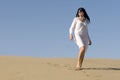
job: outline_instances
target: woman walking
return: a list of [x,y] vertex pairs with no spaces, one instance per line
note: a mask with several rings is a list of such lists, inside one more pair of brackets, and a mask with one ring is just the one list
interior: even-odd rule
[[[74,18],[69,30],[69,37],[71,41],[73,39],[73,35],[74,37],[75,43],[77,44],[79,48],[78,57],[78,61],[76,66],[76,70],[81,70],[82,68],[81,69],[82,65],[83,62],[84,58],[84,57],[86,50],[88,47],[88,45],[91,45],[92,43],[89,36],[88,31],[87,24],[91,23],[90,22],[90,19],[85,9],[84,8],[80,8],[77,10],[76,17]],[[74,31],[74,35],[73,33]]]

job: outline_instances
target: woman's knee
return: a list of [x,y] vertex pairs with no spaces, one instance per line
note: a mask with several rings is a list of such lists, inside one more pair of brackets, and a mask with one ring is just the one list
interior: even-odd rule
[[80,47],[81,52],[82,51],[85,51],[87,49],[85,48],[87,47],[84,46]]

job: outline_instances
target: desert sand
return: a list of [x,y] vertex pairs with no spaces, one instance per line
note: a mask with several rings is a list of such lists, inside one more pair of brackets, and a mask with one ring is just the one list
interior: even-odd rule
[[77,60],[76,58],[41,58],[25,57],[7,56],[0,56],[0,80],[120,80],[120,60],[114,59],[95,59],[85,58],[83,65],[83,70],[77,71],[75,69],[76,64]]

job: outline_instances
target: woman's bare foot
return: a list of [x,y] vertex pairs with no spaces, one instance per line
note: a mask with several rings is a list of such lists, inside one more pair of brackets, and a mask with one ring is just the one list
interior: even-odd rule
[[81,70],[83,69],[80,67],[76,67],[75,71],[76,69],[76,71]]
[[78,63],[75,70],[82,70],[80,63],[79,65]]

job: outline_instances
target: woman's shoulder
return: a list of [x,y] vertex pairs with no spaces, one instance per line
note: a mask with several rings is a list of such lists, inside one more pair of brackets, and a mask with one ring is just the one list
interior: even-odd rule
[[91,22],[87,19],[85,19],[85,23],[89,24]]
[[73,20],[76,20],[77,18],[78,17],[74,17]]
[[74,17],[73,20],[76,21],[78,20],[78,17]]

